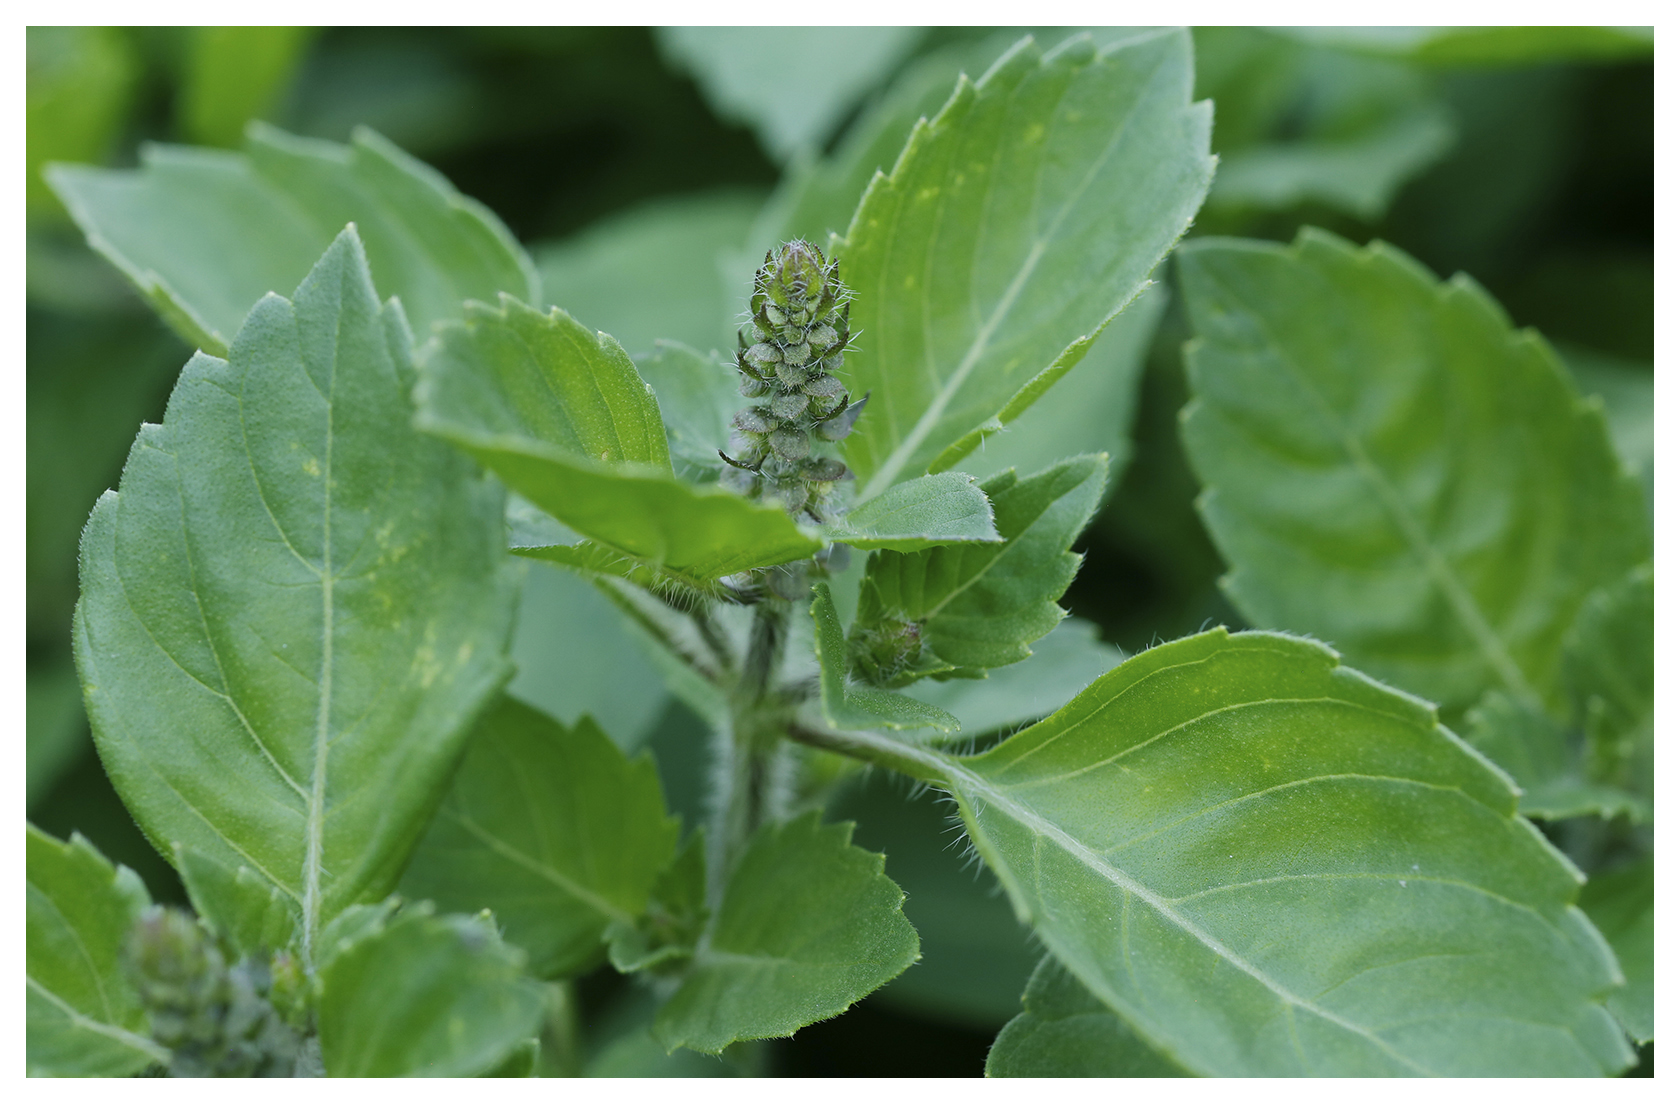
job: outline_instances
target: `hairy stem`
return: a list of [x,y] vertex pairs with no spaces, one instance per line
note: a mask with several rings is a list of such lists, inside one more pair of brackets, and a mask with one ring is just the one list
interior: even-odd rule
[[708,872],[708,897],[715,910],[728,879],[754,831],[778,812],[776,759],[787,723],[786,708],[774,695],[774,683],[786,640],[789,602],[768,597],[756,606],[745,658],[731,696],[728,732],[719,732],[714,752],[718,756],[713,830],[709,841]]

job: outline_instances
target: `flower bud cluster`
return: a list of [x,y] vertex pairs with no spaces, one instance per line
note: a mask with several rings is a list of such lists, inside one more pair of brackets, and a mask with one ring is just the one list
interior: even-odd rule
[[732,467],[725,479],[750,496],[778,499],[790,513],[824,521],[824,503],[837,481],[850,476],[841,460],[817,452],[824,444],[841,441],[849,434],[865,402],[852,403],[845,387],[831,372],[841,367],[849,337],[850,292],[837,277],[837,262],[828,262],[817,247],[800,239],[767,253],[764,266],[756,274],[750,303],[751,321],[740,329],[736,364],[741,374],[741,394],[758,402],[736,415],[731,443],[737,455],[719,452]]
[[169,1074],[176,1077],[291,1077],[300,1043],[297,1033],[285,1023],[268,999],[272,983],[267,963],[251,955],[229,967],[212,937],[187,913],[173,908],[150,907],[135,924],[127,944],[127,965],[150,1019],[152,1037],[171,1051]]

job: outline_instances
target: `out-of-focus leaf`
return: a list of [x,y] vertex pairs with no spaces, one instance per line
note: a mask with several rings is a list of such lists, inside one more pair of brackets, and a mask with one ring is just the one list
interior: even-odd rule
[[1618,1073],[1634,1058],[1602,1002],[1619,980],[1608,947],[1574,902],[1580,875],[1517,811],[1511,783],[1438,723],[1430,706],[1345,668],[1324,645],[1275,633],[1228,634],[1222,628],[1142,652],[1104,676],[1058,713],[979,756],[959,758],[875,733],[836,740],[952,792],[972,840],[1045,945],[1077,978],[1154,1048],[1192,1072],[1208,1075],[1499,1074],[1528,1076]]
[[89,743],[79,681],[73,664],[66,659],[52,666],[29,670],[26,677],[26,802],[31,806],[45,796],[70,767],[87,751]]
[[986,1058],[986,1075],[990,1077],[1183,1077],[1184,1071],[1147,1045],[1121,1018],[1094,996],[1051,955],[1046,955],[1034,972],[1021,998],[1024,1011],[1002,1029]]
[[124,31],[115,27],[31,26],[26,30],[26,122],[27,208],[30,214],[55,214],[62,218],[63,208],[40,173],[43,166],[52,161],[102,162],[129,107],[128,95],[139,66]]
[[471,453],[527,499],[574,530],[616,551],[701,588],[730,573],[805,557],[820,549],[820,541],[800,530],[782,509],[752,502],[721,487],[692,485],[674,478],[657,401],[621,347],[610,336],[589,331],[557,308],[544,315],[510,299],[499,309],[474,304],[465,322],[443,326],[422,360],[416,424]]
[[1654,971],[1654,860],[1647,858],[1628,867],[1593,876],[1581,892],[1581,906],[1615,950],[1626,984],[1611,994],[1606,1005],[1637,1043],[1649,1043],[1653,1036]]
[[1600,410],[1580,399],[1548,346],[1533,332],[1515,332],[1499,306],[1465,276],[1441,284],[1411,258],[1380,242],[1362,250],[1322,231],[1306,230],[1290,245],[1202,238],[1178,253],[1182,286],[1197,339],[1185,356],[1194,398],[1183,418],[1184,444],[1206,487],[1198,506],[1230,568],[1224,590],[1252,624],[1312,633],[1344,650],[1352,662],[1386,681],[1432,697],[1456,713],[1496,686],[1530,706],[1561,703],[1556,672],[1562,639],[1586,595],[1647,557],[1650,537],[1638,487],[1614,454]]
[[891,175],[875,178],[838,250],[844,277],[859,294],[852,312],[853,345],[841,374],[853,394],[872,393],[871,406],[844,447],[865,499],[902,480],[953,465],[985,436],[1019,415],[1078,360],[1107,323],[1138,295],[1152,269],[1187,227],[1211,179],[1208,106],[1190,104],[1191,44],[1183,32],[1160,32],[1099,50],[1088,36],[1075,37],[1048,55],[1026,39],[976,83],[964,80],[933,122],[917,124]]
[[445,798],[404,875],[401,887],[406,897],[432,899],[445,909],[467,912],[488,908],[495,913],[505,938],[528,952],[531,971],[542,978],[571,976],[600,961],[603,935],[610,923],[632,921],[644,911],[653,882],[674,854],[679,823],[666,815],[655,765],[646,753],[631,762],[587,716],[569,728],[505,695],[480,719]]
[[918,937],[901,910],[904,894],[883,872],[883,857],[850,845],[851,823],[823,825],[815,810],[785,823],[766,825],[755,834],[731,876],[707,937],[695,953],[691,970],[654,1020],[653,1035],[671,1051],[680,1046],[715,1054],[736,1040],[789,1036],[805,1025],[837,1015],[911,965],[918,956]]
[[857,624],[865,630],[890,620],[921,623],[921,642],[943,662],[965,668],[1003,667],[1032,655],[1030,645],[1053,629],[1067,614],[1056,604],[1077,571],[1079,557],[1067,551],[1100,502],[1108,458],[1084,455],[1021,479],[1011,469],[981,484],[992,505],[1002,543],[939,547],[913,553],[879,552],[872,556],[862,589]]
[[[539,244],[533,247],[546,301],[611,333],[639,359],[661,339],[683,343],[700,351],[735,348],[735,334],[750,286],[750,270],[737,282],[729,262],[744,241],[763,200],[752,193],[725,192],[657,200],[602,220],[565,241]],[[727,377],[726,389],[733,394],[734,379]]]
[[96,250],[113,262],[183,339],[214,355],[223,355],[251,305],[267,293],[293,288],[348,222],[357,224],[380,295],[400,297],[407,317],[423,339],[435,322],[459,317],[464,299],[491,301],[503,290],[533,302],[540,298],[537,271],[512,236],[487,208],[455,191],[440,175],[370,130],[358,129],[349,146],[292,136],[264,124],[252,124],[243,153],[170,146],[144,145],[139,170],[109,170],[70,166],[52,166],[46,175]]
[[178,124],[186,136],[196,143],[230,147],[238,144],[248,121],[266,116],[284,93],[314,33],[314,28],[289,26],[220,26],[186,28],[185,74],[176,101]]
[[1221,162],[1207,201],[1211,210],[1283,210],[1314,201],[1369,221],[1384,214],[1399,187],[1450,149],[1456,135],[1452,113],[1427,79],[1407,65],[1313,46],[1267,30],[1235,27],[1197,28],[1197,95],[1212,97],[1217,107],[1214,146]]
[[1652,364],[1626,360],[1578,347],[1559,350],[1581,393],[1587,396],[1598,396],[1603,403],[1612,441],[1619,456],[1638,476],[1645,489],[1648,512],[1653,508],[1654,484],[1654,374]]
[[718,115],[751,124],[766,150],[783,162],[799,150],[820,146],[852,105],[900,62],[923,33],[919,27],[814,26],[748,27],[712,26],[708,27],[661,27],[655,33],[666,58],[693,74]]
[[1651,27],[1569,26],[1405,27],[1288,27],[1281,32],[1308,42],[1441,67],[1529,66],[1562,63],[1598,63],[1624,61],[1651,56],[1655,44]]
[[984,679],[958,678],[946,681],[922,680],[904,689],[906,695],[950,712],[961,724],[961,738],[972,738],[1008,729],[1048,716],[1125,658],[1121,649],[1100,641],[1096,624],[1069,616],[1033,645],[1032,656],[1018,663],[988,671]]
[[1002,541],[994,524],[992,505],[972,475],[959,472],[945,472],[900,483],[874,498],[855,507],[825,535],[858,549],[888,549],[899,552],[911,552],[952,543],[975,543],[996,544]]
[[78,833],[66,844],[28,824],[27,831],[27,1063],[29,1076],[126,1076],[168,1059],[168,1053],[146,1036],[146,1015],[120,963],[129,926],[151,902],[143,884],[127,867],[114,867]]
[[472,1077],[495,1068],[535,1034],[543,1009],[542,987],[522,974],[523,955],[500,941],[492,917],[438,916],[424,905],[409,907],[390,919],[381,919],[339,948],[321,972],[318,1014],[322,1055],[329,1077]]
[[1651,808],[1626,790],[1592,779],[1581,741],[1566,726],[1545,713],[1525,706],[1498,690],[1491,691],[1466,716],[1466,741],[1509,773],[1523,791],[1517,808],[1525,816],[1553,820],[1592,814],[1609,819],[1621,814],[1648,820]]
[[691,958],[709,913],[705,905],[706,887],[705,838],[703,829],[691,832],[686,843],[654,880],[642,916],[618,919],[607,929],[609,961],[621,974],[661,967]]
[[654,389],[665,424],[670,451],[678,474],[697,482],[709,481],[723,465],[717,451],[729,444],[732,418],[744,403],[736,385],[741,377],[735,367],[715,354],[702,354],[687,346],[672,342],[654,341],[653,352],[636,358],[636,367],[642,378]]
[[1589,596],[1563,643],[1563,673],[1580,723],[1586,732],[1591,758],[1589,769],[1596,779],[1622,786],[1649,808],[1654,800],[1653,750],[1654,738],[1654,580],[1651,564],[1645,564]]
[[300,928],[298,904],[264,876],[244,865],[232,870],[189,848],[177,846],[172,857],[197,914],[237,956],[257,954],[266,960],[268,953],[290,947]]
[[960,723],[944,710],[895,692],[847,685],[847,654],[845,637],[827,583],[819,582],[814,586],[811,614],[816,626],[816,652],[820,667],[823,712],[828,722],[842,729],[910,729],[932,727],[944,732],[956,731]]
[[398,307],[377,302],[357,234],[346,229],[289,300],[269,295],[254,308],[227,362],[198,353],[183,371],[162,425],[142,428],[117,491],[101,498],[84,536],[76,654],[101,759],[136,820],[165,855],[177,842],[230,869],[250,866],[299,905],[306,959],[320,926],[342,909],[392,886],[441,792],[477,711],[511,672],[505,657],[518,577],[504,550],[503,491],[458,454],[412,429],[412,339]]

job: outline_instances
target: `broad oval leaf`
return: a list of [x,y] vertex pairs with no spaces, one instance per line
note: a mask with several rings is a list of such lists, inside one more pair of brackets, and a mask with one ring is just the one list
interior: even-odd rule
[[228,870],[249,867],[291,899],[299,913],[306,956],[321,925],[346,906],[389,890],[440,795],[473,717],[511,671],[505,657],[518,577],[504,550],[503,491],[455,451],[412,430],[410,336],[398,307],[377,303],[357,234],[346,229],[298,289],[293,301],[268,296],[254,308],[226,362],[199,354],[183,370],[162,425],[142,427],[117,491],[101,498],[84,535],[75,649],[101,759],[132,814],[166,857],[178,842]]
[[1381,243],[1362,249],[1321,231],[1307,230],[1290,246],[1222,239],[1193,241],[1178,253],[1182,287],[1197,340],[1185,354],[1194,399],[1182,418],[1185,447],[1206,488],[1199,503],[1207,527],[1232,569],[1223,586],[1239,610],[1255,625],[1311,633],[1341,648],[1357,666],[1458,712],[1495,686],[1528,704],[1557,704],[1556,676],[1562,638],[1588,593],[1647,557],[1650,537],[1639,488],[1610,446],[1601,410],[1579,399],[1547,345],[1533,332],[1514,332],[1498,305],[1464,276],[1440,284],[1410,258]]
[[130,925],[151,902],[145,887],[129,868],[112,865],[79,833],[64,843],[28,824],[27,829],[27,1068],[29,1076],[127,1076],[155,1063],[168,1063],[168,1052],[146,1035],[146,1014],[120,962]]
[[889,549],[900,552],[911,552],[939,545],[975,542],[999,544],[1002,540],[995,527],[992,504],[971,475],[959,472],[944,472],[897,484],[878,496],[851,509],[839,523],[829,528],[827,537],[860,549]]
[[458,317],[465,299],[493,300],[503,290],[536,302],[540,291],[535,267],[509,232],[486,207],[457,193],[442,176],[367,128],[357,128],[348,146],[290,135],[261,123],[251,124],[243,153],[146,144],[137,171],[53,165],[46,175],[95,249],[114,264],[183,339],[209,353],[223,356],[254,302],[268,293],[283,293],[298,285],[348,221],[357,224],[379,293],[400,298],[408,318],[423,337],[437,321]]
[[1313,642],[1274,633],[1229,634],[1219,629],[1142,652],[1100,679],[1061,711],[979,756],[960,759],[879,736],[850,737],[862,752],[950,789],[976,847],[1045,944],[1074,975],[1155,1049],[1192,1072],[1207,1075],[1602,1075],[1623,1069],[1633,1057],[1602,1001],[1620,980],[1604,940],[1573,902],[1582,878],[1517,811],[1510,781],[1436,722],[1429,706],[1339,665],[1334,652]]
[[601,959],[603,933],[613,921],[633,921],[646,908],[649,891],[675,851],[679,822],[666,814],[657,771],[648,754],[630,761],[587,716],[568,727],[505,695],[480,720],[445,798],[402,879],[401,892],[412,898],[430,898],[446,910],[470,912],[489,907],[496,915],[506,939],[527,951],[534,975],[551,978],[576,974]]
[[501,942],[491,916],[434,915],[422,905],[408,907],[388,919],[382,912],[354,937],[344,939],[321,971],[317,1013],[324,1070],[332,1077],[453,1077],[481,1075],[496,1068],[535,1034],[545,1006],[541,986],[522,974],[523,955]]
[[1120,1017],[1093,995],[1050,954],[1041,959],[1021,997],[1023,1011],[1002,1028],[987,1056],[985,1070],[987,1077],[1183,1077],[1185,1072],[1145,1044]]
[[571,528],[617,552],[703,588],[725,574],[806,557],[820,549],[822,542],[800,530],[782,509],[754,503],[721,487],[689,484],[674,478],[657,400],[613,338],[589,331],[556,307],[545,315],[507,298],[499,309],[473,304],[465,322],[445,325],[423,352],[416,424],[471,453],[524,497]]
[[1106,456],[1073,457],[1023,479],[1010,469],[980,484],[993,506],[1000,543],[937,547],[913,553],[879,552],[871,558],[861,591],[858,623],[866,627],[885,618],[922,623],[922,643],[945,663],[972,669],[1003,667],[1031,656],[1031,644],[1053,630],[1066,614],[1056,603],[1072,580],[1081,558],[1067,550],[1093,514],[1101,498],[1107,467]]
[[901,912],[903,893],[883,872],[883,857],[850,845],[851,824],[823,825],[815,810],[788,822],[764,826],[751,840],[728,883],[712,926],[694,954],[692,969],[655,1019],[653,1035],[671,1051],[680,1046],[715,1054],[734,1041],[787,1036],[806,1025],[835,1016],[909,967],[919,955],[916,932]]
[[890,175],[876,175],[839,247],[842,275],[859,294],[851,315],[855,339],[843,373],[854,394],[872,393],[872,406],[844,447],[865,499],[903,479],[949,466],[978,443],[984,431],[1013,419],[1081,357],[1099,332],[1146,284],[1148,275],[1188,226],[1211,180],[1208,105],[1191,105],[1191,50],[1186,32],[1159,32],[1098,49],[1087,35],[1073,38],[1046,56],[1028,39],[1004,56],[976,84],[965,77],[933,122],[918,122]]

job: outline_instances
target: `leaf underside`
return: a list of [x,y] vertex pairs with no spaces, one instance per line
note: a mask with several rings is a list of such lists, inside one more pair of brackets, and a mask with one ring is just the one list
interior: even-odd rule
[[1184,1071],[1148,1047],[1121,1019],[1060,965],[1052,954],[1046,956],[1035,970],[1021,999],[1025,1009],[1002,1029],[987,1056],[985,1070],[987,1077],[1183,1077]]

